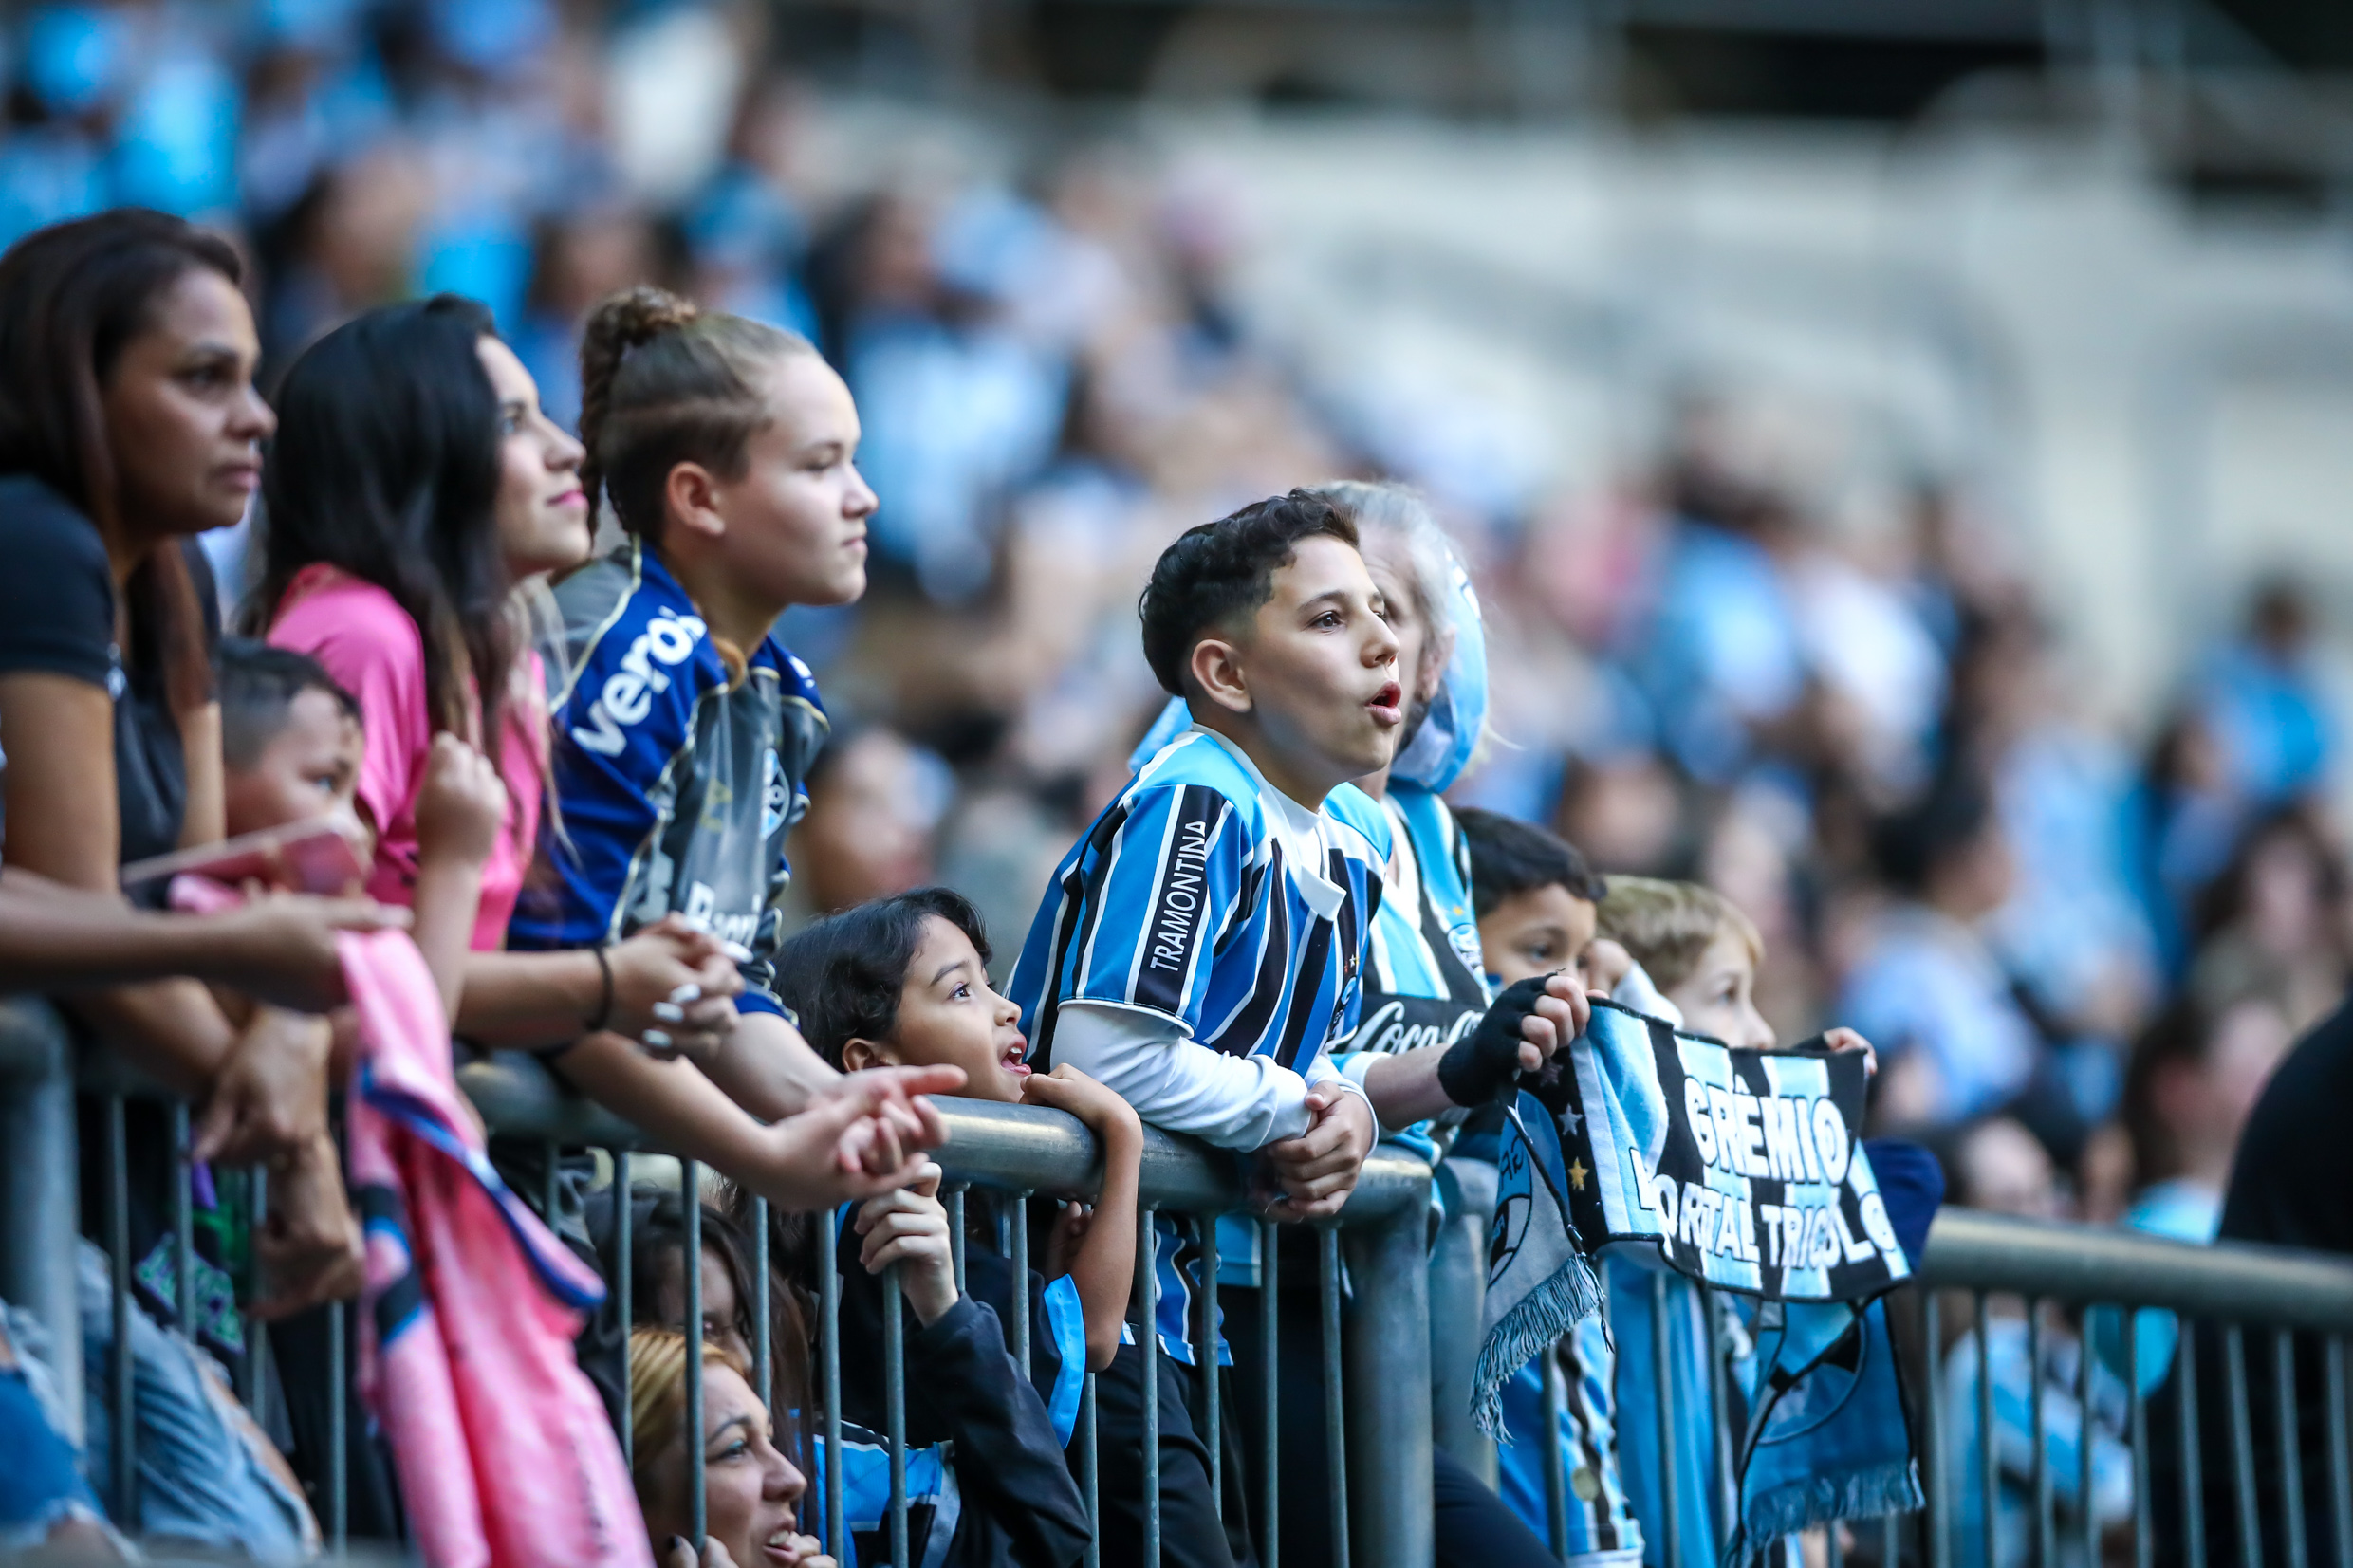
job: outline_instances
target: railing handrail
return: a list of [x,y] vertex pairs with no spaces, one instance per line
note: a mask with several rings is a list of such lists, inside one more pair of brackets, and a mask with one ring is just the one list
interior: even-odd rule
[[2287,1247],[2246,1243],[2191,1244],[2127,1230],[2029,1220],[1956,1208],[1938,1210],[1918,1276],[1925,1285],[2044,1297],[2084,1303],[2129,1303],[2171,1309],[2196,1316],[2322,1332],[2353,1333],[2353,1259]]
[[[1047,1108],[947,1097],[933,1098],[950,1136],[933,1154],[952,1181],[1065,1198],[1090,1199],[1101,1190],[1101,1158],[1095,1137],[1074,1116]],[[524,1053],[503,1052],[461,1067],[458,1081],[494,1133],[504,1135],[624,1148],[658,1149],[656,1142],[624,1119],[563,1087],[543,1064]],[[1234,1154],[1147,1126],[1138,1192],[1145,1207],[1201,1212],[1239,1210],[1252,1206],[1247,1161]],[[1428,1164],[1390,1145],[1381,1145],[1369,1156],[1338,1222],[1344,1225],[1382,1219],[1427,1203],[1431,1173]]]

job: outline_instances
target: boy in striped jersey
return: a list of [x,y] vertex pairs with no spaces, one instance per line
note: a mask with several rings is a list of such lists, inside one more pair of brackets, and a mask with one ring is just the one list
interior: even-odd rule
[[[1148,1122],[1257,1155],[1276,1218],[1325,1218],[1343,1206],[1376,1134],[1372,1107],[1327,1058],[1358,1023],[1368,933],[1391,846],[1387,817],[1348,781],[1387,767],[1405,714],[1397,636],[1359,551],[1354,526],[1320,495],[1295,490],[1188,531],[1160,557],[1140,604],[1145,653],[1164,688],[1186,699],[1194,723],[1152,757],[1068,854],[1048,888],[1010,986],[1040,1071],[1067,1063],[1123,1095]],[[1165,1219],[1158,1239],[1160,1457],[1163,1561],[1214,1564],[1249,1558],[1238,1497],[1220,1524],[1208,1487],[1208,1456],[1184,1415],[1193,1382],[1173,1369],[1195,1364],[1193,1245]],[[1139,1505],[1140,1433],[1121,1430],[1141,1391],[1139,1356],[1130,1345],[1102,1379],[1105,1563],[1121,1561],[1140,1536]],[[1531,1005],[1513,1013],[1495,1084],[1509,1081],[1522,1027],[1555,1038]]]

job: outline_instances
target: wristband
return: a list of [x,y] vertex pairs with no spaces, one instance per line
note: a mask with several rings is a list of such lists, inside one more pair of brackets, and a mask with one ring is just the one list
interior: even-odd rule
[[587,1030],[592,1033],[605,1030],[609,1025],[615,1003],[615,980],[609,958],[603,947],[600,945],[589,950],[596,961],[600,971],[600,1002],[597,1011],[587,1024]]

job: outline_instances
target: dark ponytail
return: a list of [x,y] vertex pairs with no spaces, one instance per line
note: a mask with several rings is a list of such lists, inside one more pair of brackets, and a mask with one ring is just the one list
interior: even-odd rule
[[658,288],[641,286],[606,298],[590,315],[583,339],[581,437],[586,450],[581,476],[592,507],[608,500],[621,526],[636,537],[659,542],[667,478],[677,464],[692,461],[732,479],[742,471],[747,441],[771,417],[758,374],[781,358],[816,352],[806,341],[787,331],[737,316],[708,310]]
[[[225,239],[174,216],[141,209],[119,209],[28,233],[0,257],[0,472],[33,475],[73,504],[110,540],[123,537],[119,476],[103,414],[102,390],[125,346],[152,325],[162,298],[189,272],[206,268],[241,286],[243,271],[238,254]],[[151,550],[126,581],[123,595],[133,629],[132,668],[159,667],[174,713],[185,715],[211,700],[212,676],[203,606],[178,543],[169,540]]]

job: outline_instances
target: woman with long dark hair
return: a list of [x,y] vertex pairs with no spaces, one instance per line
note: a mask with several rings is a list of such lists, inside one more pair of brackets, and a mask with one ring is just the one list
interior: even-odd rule
[[[607,1028],[669,1049],[700,1044],[732,1024],[734,973],[716,939],[674,921],[608,947],[531,955],[504,953],[505,931],[542,829],[547,717],[539,660],[529,647],[520,585],[586,559],[591,535],[578,443],[541,412],[535,384],[478,303],[448,295],[370,311],[324,337],[291,364],[279,392],[281,423],[264,483],[264,571],[247,616],[274,643],[314,655],[361,705],[366,747],[357,795],[376,844],[369,892],[417,911],[417,932],[460,1032],[510,1043],[559,1044]],[[454,853],[436,852],[426,782],[436,770],[457,774],[498,829]]]
[[[0,735],[5,737],[6,856],[9,873],[116,897],[122,862],[219,839],[223,810],[218,709],[212,694],[213,587],[194,535],[238,522],[259,479],[261,446],[275,423],[250,380],[259,348],[236,254],[221,238],[160,213],[125,209],[36,231],[0,256]],[[199,1157],[269,1162],[274,1223],[259,1239],[291,1301],[323,1297],[356,1282],[357,1230],[344,1205],[325,1113],[326,1036],[321,1021],[261,1007],[237,1023],[194,980],[165,980],[75,997],[68,1007],[177,1092],[207,1100],[195,1149]],[[159,1124],[133,1129],[132,1245],[138,1251],[164,1242],[159,1187],[171,1146]]]

